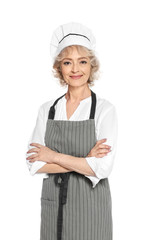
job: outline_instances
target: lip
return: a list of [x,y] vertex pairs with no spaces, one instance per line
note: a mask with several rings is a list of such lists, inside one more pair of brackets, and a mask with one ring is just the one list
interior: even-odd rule
[[82,77],[84,75],[71,75],[73,76],[69,76],[74,79],[78,79]]

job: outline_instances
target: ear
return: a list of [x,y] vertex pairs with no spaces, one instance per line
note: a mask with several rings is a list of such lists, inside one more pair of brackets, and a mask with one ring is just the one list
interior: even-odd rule
[[59,70],[60,69],[55,66],[53,66],[53,68],[56,72],[57,71]]
[[58,68],[59,72],[61,72],[62,71],[61,66],[60,64]]

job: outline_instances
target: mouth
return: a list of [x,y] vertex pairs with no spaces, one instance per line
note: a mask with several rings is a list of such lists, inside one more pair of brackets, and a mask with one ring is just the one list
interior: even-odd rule
[[70,76],[72,79],[78,79],[82,77],[84,75],[74,75]]

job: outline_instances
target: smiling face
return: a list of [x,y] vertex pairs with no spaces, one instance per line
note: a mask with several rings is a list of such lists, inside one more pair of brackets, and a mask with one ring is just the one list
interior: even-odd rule
[[70,49],[62,60],[60,65],[62,74],[65,81],[68,85],[73,86],[81,86],[87,84],[87,82],[89,78],[91,70],[91,66],[90,59],[85,51],[78,52],[75,46],[74,45],[71,49],[71,52]]

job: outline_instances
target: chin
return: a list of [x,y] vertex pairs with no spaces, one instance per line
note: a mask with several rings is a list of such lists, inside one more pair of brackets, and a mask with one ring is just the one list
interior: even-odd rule
[[87,82],[81,82],[83,83],[79,82],[75,82],[77,83],[68,83],[69,86],[75,87],[79,87],[87,84]]

